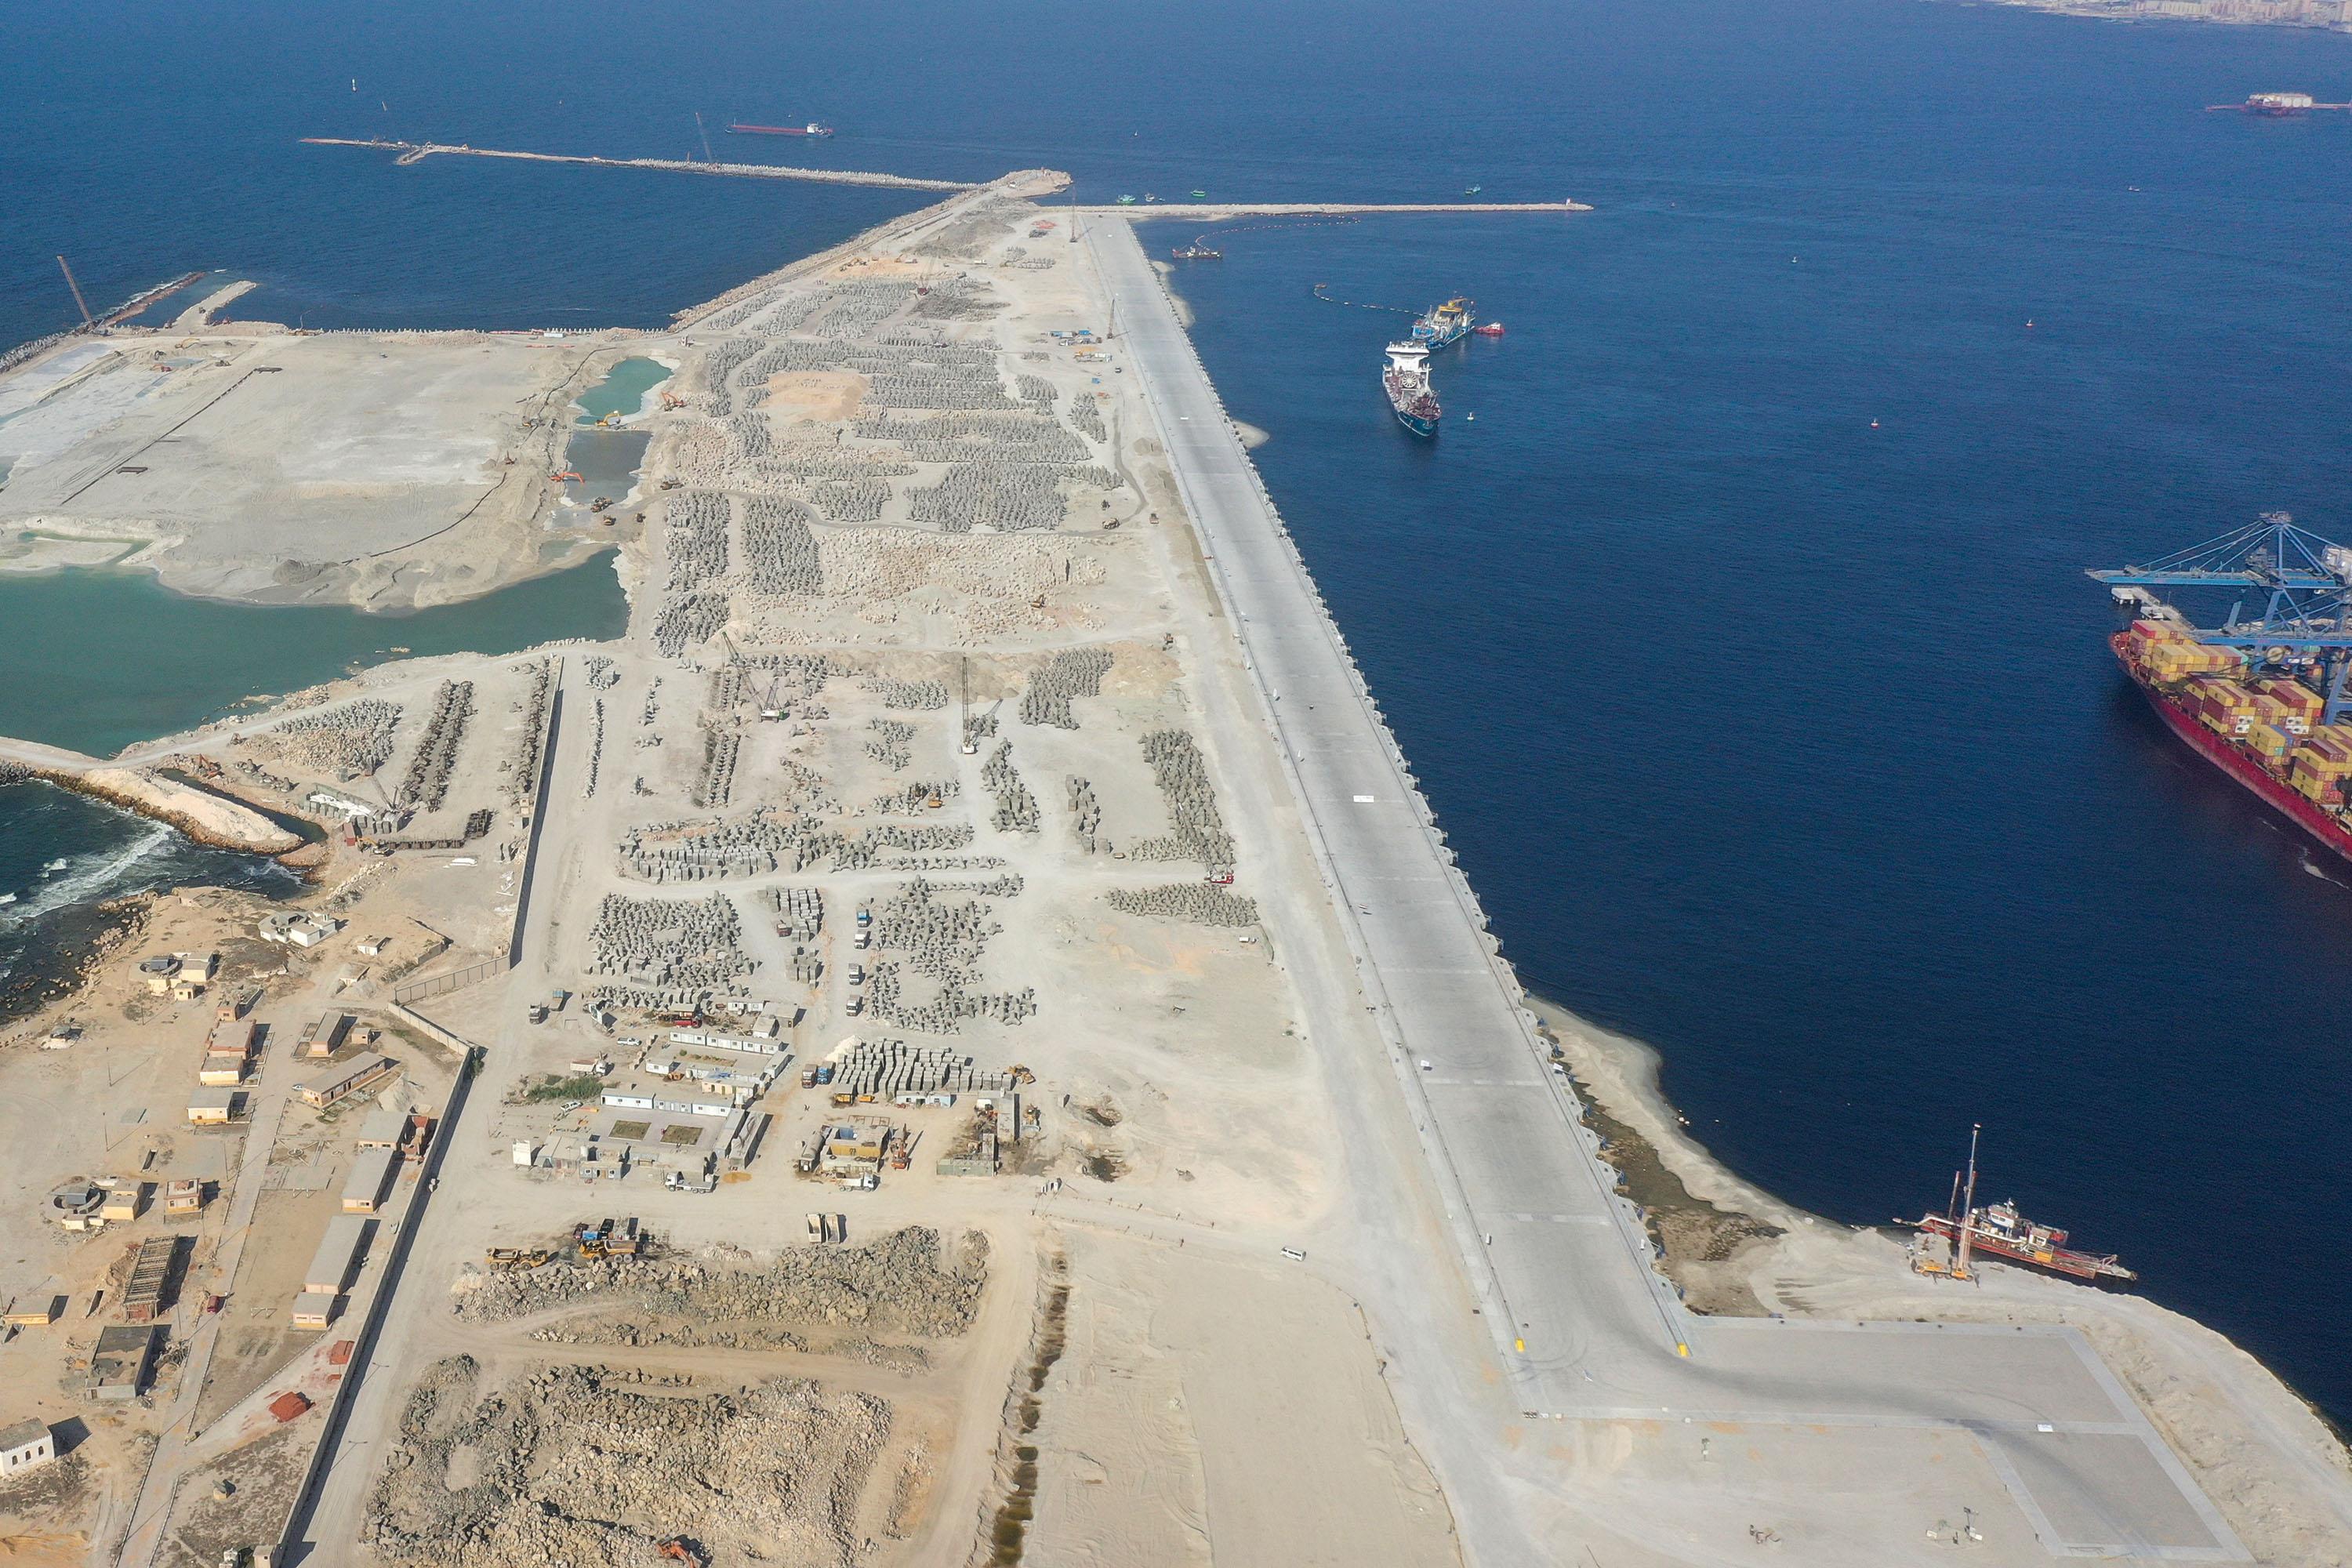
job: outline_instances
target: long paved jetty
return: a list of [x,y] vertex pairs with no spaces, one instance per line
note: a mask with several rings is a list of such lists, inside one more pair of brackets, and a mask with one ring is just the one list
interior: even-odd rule
[[979,188],[974,183],[929,179],[855,170],[833,170],[765,164],[660,159],[625,159],[479,148],[466,144],[448,144],[387,140],[312,137],[300,139],[306,144],[356,147],[398,152],[397,164],[411,164],[437,154],[664,171],[736,177],[772,179],[920,190],[960,191]]
[[1740,1423],[1748,1442],[1780,1448],[1832,1436],[1862,1462],[1895,1428],[1968,1432],[1981,1447],[2046,1548],[2056,1554],[2240,1562],[2243,1547],[2087,1340],[2073,1328],[1891,1322],[1856,1324],[1690,1315],[1651,1263],[1650,1243],[1602,1164],[1567,1081],[1549,1070],[1518,988],[1433,821],[1129,225],[1103,224],[1087,236],[1124,326],[1116,342],[1144,381],[1185,501],[1262,695],[1360,975],[1402,1078],[1498,1358],[1528,1417],[1568,1423],[1685,1420]]
[[1409,214],[1494,214],[1579,213],[1595,210],[1590,205],[1570,200],[1548,203],[1459,203],[1428,204],[1301,202],[1284,203],[1161,203],[1106,205],[1081,205],[1069,209],[1079,215],[1139,220],[1170,218],[1208,222],[1246,216],[1401,215]]

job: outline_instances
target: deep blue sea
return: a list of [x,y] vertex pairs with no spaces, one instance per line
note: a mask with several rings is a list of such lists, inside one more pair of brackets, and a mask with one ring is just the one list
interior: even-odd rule
[[[644,324],[914,203],[887,193],[439,158],[415,168],[294,138],[376,132],[604,155],[689,155],[694,120],[830,121],[838,139],[720,149],[960,178],[1043,163],[1074,171],[1080,193],[1419,200],[1584,198],[1593,214],[1228,229],[1179,282],[1232,412],[1272,433],[1257,458],[1529,984],[1664,1052],[1666,1087],[1709,1143],[1744,1174],[1826,1215],[1867,1223],[1941,1201],[1971,1121],[1984,1122],[1990,1187],[2142,1269],[2147,1293],[2231,1333],[2338,1417],[2352,1416],[2352,1344],[2326,1229],[2347,1204],[2344,977],[2352,972],[2352,869],[2333,864],[2169,740],[2113,668],[2106,597],[2081,569],[2155,556],[2274,508],[2352,536],[2347,458],[2352,116],[2263,122],[2203,110],[2272,88],[2352,100],[2352,38],[2269,29],[2105,23],[1919,0],[1563,0],[1412,5],[723,4],[681,10],[429,1],[369,9],[139,1],[17,16],[0,64],[0,340],[29,337],[70,319],[55,253],[107,300],[196,266],[264,280],[241,312],[335,325]],[[1316,282],[1346,299],[1412,307],[1469,293],[1508,335],[1445,352],[1433,370],[1449,417],[1434,445],[1405,437],[1379,400],[1379,346],[1403,319],[1318,301]]]

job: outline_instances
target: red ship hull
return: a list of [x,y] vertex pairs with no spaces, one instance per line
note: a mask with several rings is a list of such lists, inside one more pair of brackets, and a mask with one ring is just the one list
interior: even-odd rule
[[[2032,1267],[2042,1268],[2079,1279],[2094,1280],[2106,1276],[2129,1279],[2136,1277],[2116,1265],[2115,1259],[2056,1247],[2040,1251],[2012,1243],[1978,1228],[1973,1233],[1969,1245],[1973,1254],[1992,1256]],[[1953,1240],[1957,1228],[1947,1216],[1931,1215],[1917,1222],[1918,1230]]]
[[2289,818],[2340,857],[2352,862],[2352,829],[2262,767],[2249,752],[2210,731],[2141,676],[2126,655],[2126,634],[2118,633],[2111,640],[2118,658],[2158,714],[2174,732],[2229,776]]

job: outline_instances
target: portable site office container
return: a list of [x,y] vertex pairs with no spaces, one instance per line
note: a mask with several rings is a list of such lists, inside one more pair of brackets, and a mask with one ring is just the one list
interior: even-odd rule
[[359,1152],[341,1194],[341,1210],[348,1215],[375,1215],[383,1202],[398,1156],[394,1149],[369,1148]]
[[303,1279],[305,1291],[341,1294],[352,1277],[363,1248],[370,1224],[368,1217],[355,1215],[341,1215],[331,1219],[325,1234]]

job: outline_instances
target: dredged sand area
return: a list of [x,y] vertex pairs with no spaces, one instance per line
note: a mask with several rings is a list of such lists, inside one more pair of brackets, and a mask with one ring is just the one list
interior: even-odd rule
[[[195,1229],[187,1294],[226,1293],[229,1312],[173,1314],[188,1344],[152,1402],[94,1416],[79,1491],[26,1501],[8,1522],[65,1561],[208,1561],[284,1525],[325,1562],[634,1563],[680,1533],[727,1561],[965,1563],[1017,1543],[1023,1563],[1922,1562],[2041,1563],[2056,1552],[2310,1563],[2347,1555],[2343,1450],[2273,1378],[2215,1337],[2142,1302],[1991,1268],[1974,1293],[1927,1289],[1882,1238],[1835,1232],[1738,1185],[1675,1133],[1625,1047],[1551,1018],[1584,1084],[1688,1194],[1617,1194],[1377,722],[1129,233],[1108,220],[1073,245],[1037,174],[947,201],[734,292],[627,346],[677,363],[619,540],[633,611],[625,638],[534,657],[402,661],[149,752],[205,758],[227,792],[316,815],[315,794],[411,803],[401,837],[462,845],[377,856],[337,846],[310,904],[346,927],[299,954],[261,947],[234,900],[166,909],[141,947],[222,948],[273,1026],[245,1123],[217,1137],[176,1127],[212,1003],[155,1004],[110,970],[80,999],[71,1049],[0,1057],[16,1104],[81,1096],[154,1111],[122,1150],[26,1115],[0,1214],[34,1241],[16,1268],[84,1289],[153,1217],[89,1238],[39,1224],[41,1194],[98,1158],[126,1170],[219,1168],[226,1191]],[[357,1149],[353,1122],[303,1109],[294,1038],[331,1006],[379,1024],[405,1076],[385,1099],[442,1116],[439,1163],[400,1182],[334,1330],[297,1333],[286,1310]],[[657,1157],[586,1186],[587,1146],[631,1141],[599,1095],[735,1081],[661,1022],[688,997],[736,1035],[772,1018],[789,1058],[747,1105],[769,1121],[762,1151],[698,1192],[667,1186]],[[455,594],[529,566],[553,505],[544,488],[465,552],[373,577],[344,537],[409,550],[388,515],[314,528],[322,572],[286,583],[217,519],[173,521],[209,591]],[[994,1085],[946,1106],[835,1098],[799,1074],[889,1042],[966,1058]],[[354,471],[404,470],[440,516],[524,430],[483,405],[448,420],[437,467],[388,432]],[[818,1128],[886,1122],[913,1151],[867,1189],[793,1167]],[[28,1335],[0,1394],[62,1418],[58,1378],[92,1331],[72,1319]],[[458,336],[423,355],[501,362],[504,391],[569,399],[572,373]],[[634,1214],[663,1239],[644,1263],[570,1257],[569,1226]],[[323,1352],[372,1323],[364,1375],[330,1381]],[[262,1405],[299,1384],[323,1407],[279,1427]],[[494,1246],[568,1253],[520,1274],[488,1266]],[[993,1175],[979,1172],[978,1100],[995,1102]],[[259,487],[317,472],[315,453],[235,480]],[[404,985],[494,970],[404,1004]],[[846,1241],[810,1239],[816,1213],[846,1219]],[[1651,1271],[1645,1224],[1666,1236],[1666,1274]],[[341,1440],[311,1466],[326,1409]],[[483,1052],[462,1095],[453,1052]]]

